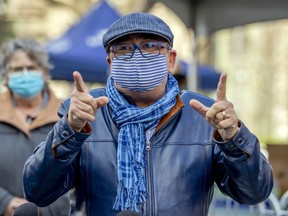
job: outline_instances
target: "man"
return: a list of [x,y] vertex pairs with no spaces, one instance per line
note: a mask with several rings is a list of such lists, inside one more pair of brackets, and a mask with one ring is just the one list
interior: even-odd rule
[[[59,118],[56,113],[61,101],[57,99],[48,87],[47,82],[49,74],[48,71],[51,66],[48,61],[48,56],[44,49],[35,41],[31,39],[17,39],[4,43],[1,51],[1,59],[0,63],[3,67],[2,73],[6,87],[7,85],[7,91],[0,95],[0,171],[1,176],[0,181],[0,215],[11,216],[16,208],[27,201],[24,197],[22,176],[24,163],[31,154],[40,141],[44,141],[47,135]],[[68,215],[70,207],[68,197],[63,197],[50,206],[40,209],[42,216],[54,216]]]
[[62,104],[58,112],[61,117],[47,137],[46,142],[41,143],[26,163],[24,170],[24,186],[27,199],[43,206],[50,204],[62,194],[74,188],[73,212],[85,207],[85,215],[115,216],[121,211],[129,210],[136,211],[142,215],[161,216],[207,215],[213,192],[214,181],[222,191],[240,203],[256,204],[266,199],[269,195],[273,186],[272,171],[269,163],[260,152],[258,140],[236,116],[232,103],[226,100],[226,74],[222,75],[219,82],[216,101],[192,92],[180,93],[176,80],[172,76],[176,58],[176,51],[172,49],[173,35],[169,27],[158,17],[145,13],[134,13],[120,18],[106,32],[103,37],[103,44],[108,54],[107,61],[110,65],[111,75],[108,79],[106,89],[88,90],[79,72],[73,72],[76,87],[69,100]]

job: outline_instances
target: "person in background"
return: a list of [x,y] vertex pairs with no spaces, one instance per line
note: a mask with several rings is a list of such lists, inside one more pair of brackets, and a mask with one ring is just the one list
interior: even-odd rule
[[73,187],[73,200],[72,211],[76,211],[84,206],[86,216],[113,216],[132,211],[144,216],[206,216],[213,196],[214,182],[216,182],[222,192],[240,203],[254,205],[263,201],[270,195],[273,185],[272,169],[268,160],[261,154],[258,140],[238,118],[231,102],[226,99],[226,74],[222,74],[219,81],[216,101],[202,95],[189,91],[179,91],[178,83],[171,74],[174,69],[177,54],[173,47],[173,34],[167,24],[158,17],[147,13],[133,13],[122,17],[112,24],[103,37],[103,42],[111,72],[106,88],[88,90],[79,72],[74,72],[75,88],[70,98],[61,105],[58,112],[61,118],[48,135],[46,141],[42,142],[27,161],[24,168],[24,191],[27,199],[41,206],[48,205]]
[[[49,77],[49,70],[51,66],[48,61],[48,56],[44,49],[35,40],[26,38],[24,39],[15,39],[3,44],[0,55],[0,65],[2,65],[2,77],[7,88],[7,91],[0,95],[0,176],[0,215],[5,216],[11,216],[16,208],[27,201],[24,197],[23,190],[23,167],[26,160],[32,153],[38,143],[45,140],[47,135],[54,125],[59,119],[57,112],[58,106],[62,103],[54,95],[47,85],[47,81]],[[68,198],[66,194],[50,206],[40,209],[41,216],[61,216],[68,215],[70,206]]]

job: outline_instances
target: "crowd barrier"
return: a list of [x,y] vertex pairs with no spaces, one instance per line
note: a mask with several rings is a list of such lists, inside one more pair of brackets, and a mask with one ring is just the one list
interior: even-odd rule
[[237,203],[229,197],[222,194],[216,185],[215,186],[214,196],[211,203],[208,216],[228,216],[226,215],[240,216],[288,216],[288,190],[279,200],[273,192],[264,202],[257,205],[253,205],[251,206]]

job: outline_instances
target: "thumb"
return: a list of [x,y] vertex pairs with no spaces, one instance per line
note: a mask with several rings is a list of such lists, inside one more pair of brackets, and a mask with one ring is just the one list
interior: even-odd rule
[[73,71],[74,83],[77,91],[85,93],[88,93],[88,91],[81,75],[79,72],[75,71],[74,73]]
[[191,104],[189,105],[201,114],[201,115],[205,117],[207,112],[209,109],[209,108],[204,105],[200,102],[196,100],[192,99],[189,104]]
[[109,103],[109,98],[105,96],[102,96],[97,98],[96,97],[95,101],[97,109],[98,109],[104,106]]

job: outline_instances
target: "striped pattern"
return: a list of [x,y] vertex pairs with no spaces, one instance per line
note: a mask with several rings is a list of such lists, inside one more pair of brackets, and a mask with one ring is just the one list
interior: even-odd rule
[[155,56],[155,54],[145,54],[146,58],[142,56],[142,55],[138,49],[136,49],[132,58],[123,60],[121,60],[114,58],[112,61],[112,76],[116,83],[120,86],[124,88],[128,89],[132,91],[147,91],[152,89],[156,87],[162,83],[167,74],[167,69],[166,56],[162,55]]
[[145,155],[145,131],[152,126],[176,104],[176,96],[179,92],[178,83],[169,73],[166,90],[166,94],[154,104],[145,108],[140,108],[127,102],[124,98],[117,90],[114,85],[114,81],[112,77],[109,77],[107,83],[106,91],[109,98],[109,105],[112,111],[112,118],[120,129],[118,137],[117,161],[118,173],[118,186],[116,200],[113,207],[116,210],[128,210],[126,209],[137,211],[138,209],[138,205],[145,202],[147,195],[145,173],[146,166]]
[[162,37],[168,41],[172,47],[174,35],[171,30],[167,24],[163,20],[158,17],[148,13],[134,13],[126,15],[120,18],[112,24],[105,34],[104,34],[102,39],[105,50],[109,44],[115,40],[126,35],[131,34],[140,33],[153,34]]

